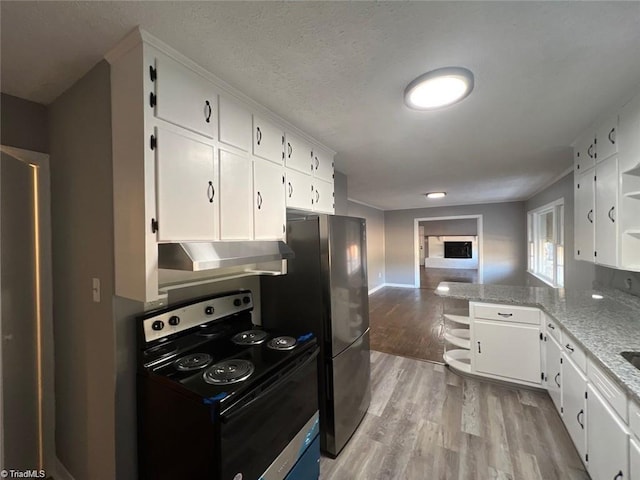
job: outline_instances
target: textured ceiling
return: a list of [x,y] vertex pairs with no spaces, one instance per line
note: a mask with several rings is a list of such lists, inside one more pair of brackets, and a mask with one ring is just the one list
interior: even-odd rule
[[[337,167],[348,175],[350,198],[385,209],[526,199],[572,165],[569,144],[595,117],[625,99],[640,83],[640,3],[632,2],[202,2],[1,2],[1,91],[47,105],[87,71],[128,32],[138,25],[337,151]],[[451,65],[465,66],[475,73],[475,89],[469,98],[450,108],[434,112],[414,112],[405,107],[401,97],[406,83],[428,70]],[[420,193],[446,189],[446,199],[426,201]]]

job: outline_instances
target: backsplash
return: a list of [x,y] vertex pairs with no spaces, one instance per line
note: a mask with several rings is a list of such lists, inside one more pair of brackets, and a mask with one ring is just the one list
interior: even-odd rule
[[635,296],[640,297],[640,272],[632,272],[620,270],[616,270],[596,265],[595,280],[594,286],[598,286],[606,288],[612,288]]

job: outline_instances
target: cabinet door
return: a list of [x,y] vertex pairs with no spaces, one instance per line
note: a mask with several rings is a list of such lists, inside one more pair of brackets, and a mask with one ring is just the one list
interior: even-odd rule
[[587,170],[595,165],[596,152],[595,149],[595,137],[594,132],[590,131],[584,134],[581,138],[577,140],[574,146],[574,167],[576,172],[581,173]]
[[286,142],[285,149],[285,165],[289,168],[297,170],[311,176],[313,169],[313,155],[311,146],[306,142],[300,138],[292,134],[287,133],[285,138]]
[[565,425],[582,459],[585,460],[586,448],[586,418],[588,413],[586,407],[587,378],[577,366],[570,360],[565,357],[562,368],[563,378],[562,399]]
[[574,244],[575,259],[578,260],[594,261],[595,230],[595,183],[594,178],[596,170],[592,169],[580,174],[576,174],[574,196],[575,201],[574,208]]
[[540,332],[539,326],[489,321],[474,320],[472,325],[474,342],[471,346],[473,351],[473,368],[478,372],[540,384],[541,383]]
[[284,132],[274,124],[254,115],[253,118],[253,154],[261,158],[266,159],[279,164],[283,164],[284,154]]
[[545,382],[546,388],[558,411],[562,417],[563,412],[562,403],[562,386],[563,382],[562,373],[562,346],[551,336],[547,334],[546,345],[546,365]]
[[219,197],[220,207],[220,240],[252,240],[253,228],[253,209],[252,205],[253,191],[252,161],[246,157],[222,150],[219,153],[220,187]]
[[623,480],[628,478],[629,450],[629,436],[626,426],[593,386],[589,382],[588,387],[587,409],[588,413],[587,422],[588,470],[592,480]]
[[313,179],[313,195],[312,202],[314,211],[319,212],[333,214],[334,212],[334,184],[331,182],[327,182],[317,179]]
[[285,232],[285,221],[286,213],[284,187],[284,173],[282,167],[269,162],[256,159],[254,163],[254,239],[261,240],[283,239]]
[[155,62],[155,92],[149,101],[155,110],[155,115],[159,118],[213,139],[216,131],[217,107],[217,94],[213,86],[209,81],[177,62],[168,57],[158,53]]
[[613,267],[618,265],[618,230],[617,226],[618,208],[618,157],[612,157],[596,166],[596,180],[595,184],[596,196],[596,212],[595,259],[597,263]]
[[313,196],[312,177],[307,174],[288,169],[286,169],[286,206],[289,208],[296,208],[306,210],[312,210],[312,200]]
[[238,103],[224,96],[220,96],[219,103],[219,138],[220,142],[236,147],[247,152],[251,152],[252,140],[252,114]]
[[326,181],[333,182],[334,180],[334,165],[333,156],[320,149],[316,148],[313,151],[313,171],[315,177]]
[[186,133],[180,134],[167,130],[158,128],[156,138],[157,181],[158,241],[191,241],[202,240],[213,241],[218,239],[218,206],[215,196],[217,192],[217,180],[214,175],[214,148],[210,145],[201,142]]
[[596,144],[597,148],[596,153],[596,161],[603,161],[618,151],[618,147],[616,139],[618,124],[618,115],[616,114],[607,119],[600,124],[596,132]]
[[632,438],[630,441],[630,479],[640,479],[640,444],[636,439]]

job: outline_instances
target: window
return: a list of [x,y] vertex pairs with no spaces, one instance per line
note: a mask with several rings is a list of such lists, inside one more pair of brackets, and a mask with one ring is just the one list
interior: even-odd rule
[[551,203],[529,212],[528,213],[528,272],[554,287],[564,287],[564,198]]

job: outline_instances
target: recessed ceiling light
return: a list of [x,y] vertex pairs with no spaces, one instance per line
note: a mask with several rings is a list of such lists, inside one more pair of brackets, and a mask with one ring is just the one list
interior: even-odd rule
[[437,199],[442,198],[446,196],[446,192],[429,192],[431,193],[426,193],[425,196],[430,199]]
[[598,294],[592,294],[592,298],[595,299],[599,300],[605,298],[602,295]]
[[419,110],[429,110],[451,105],[460,101],[470,94],[474,86],[474,78],[472,72],[466,68],[458,67],[445,67],[425,73],[414,80],[406,87],[404,94],[405,102],[408,107]]

